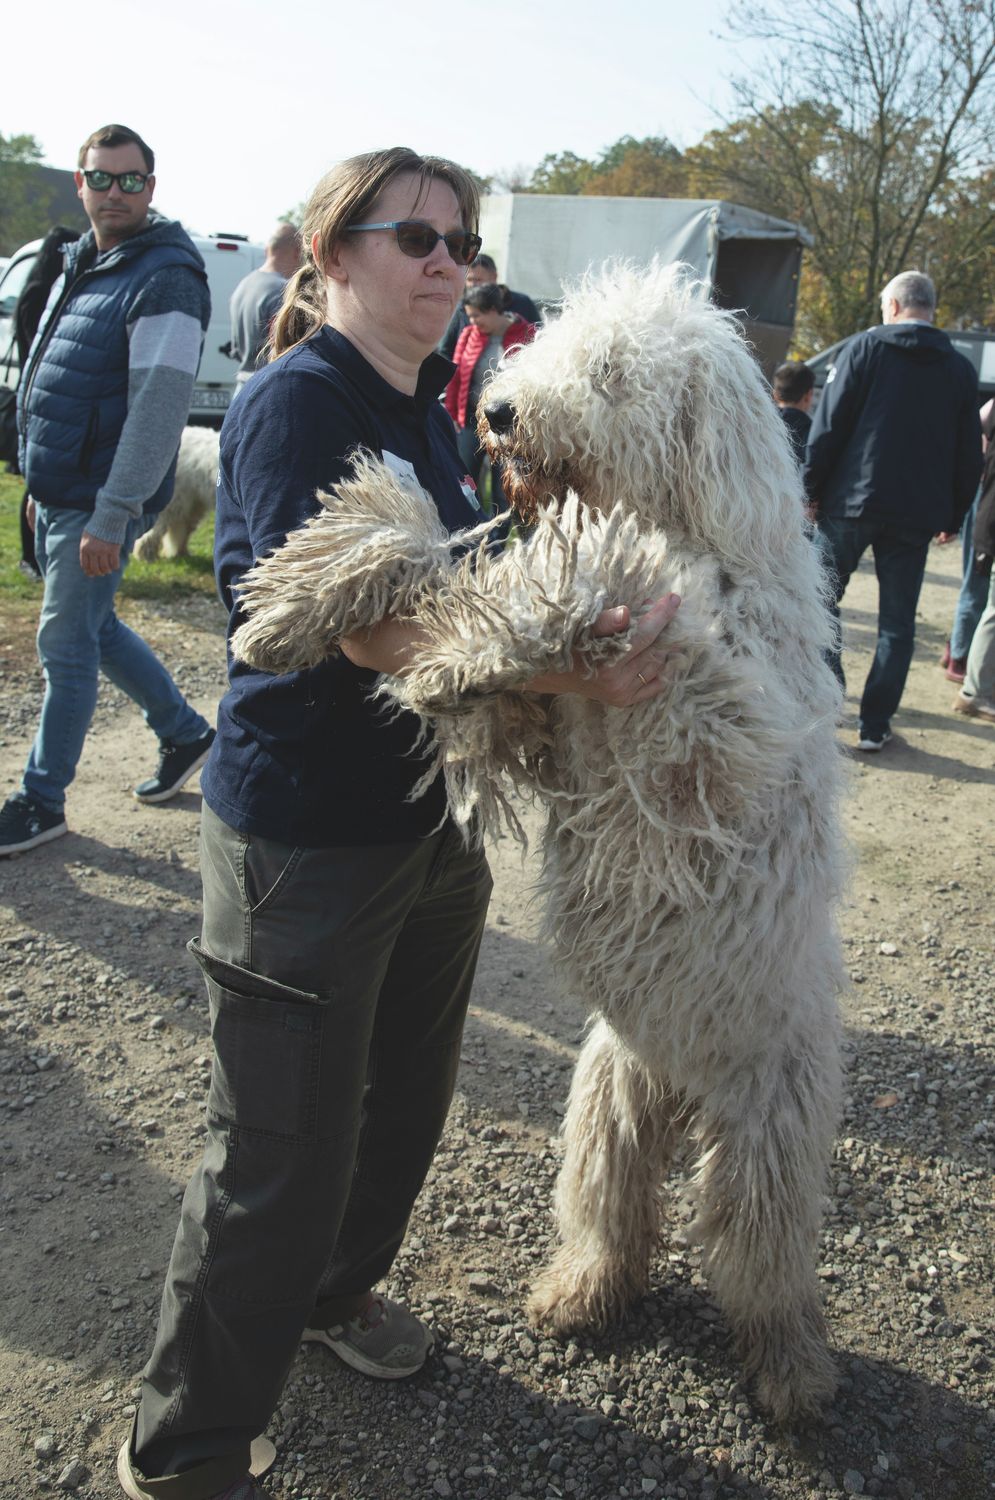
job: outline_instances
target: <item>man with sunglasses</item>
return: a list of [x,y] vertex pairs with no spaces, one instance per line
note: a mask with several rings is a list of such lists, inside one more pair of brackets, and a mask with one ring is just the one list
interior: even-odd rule
[[138,800],[153,803],[170,799],[205,761],[215,733],[184,698],[147,644],[115,616],[114,599],[131,548],[172,495],[177,453],[211,312],[204,262],[180,223],[149,215],[155,182],[153,153],[140,136],[122,125],[108,125],[90,135],[80,150],[76,184],[92,229],[66,251],[63,278],[34,339],[18,389],[20,465],[30,492],[38,560],[46,582],[37,643],[47,685],[39,725],[20,788],[0,810],[0,856],[29,850],[68,831],[63,808],[95,706],[99,670],[134,700],[160,741],[159,768],[133,791]]

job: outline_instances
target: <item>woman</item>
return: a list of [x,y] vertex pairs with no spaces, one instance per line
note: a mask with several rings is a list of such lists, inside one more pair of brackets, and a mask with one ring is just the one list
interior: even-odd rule
[[[504,306],[504,288],[493,282],[471,288],[462,299],[468,322],[458,338],[453,357],[457,368],[446,389],[444,403],[457,428],[457,443],[461,457],[474,484],[478,482],[485,454],[477,439],[476,414],[483,387],[505,353],[532,340],[535,334],[535,326]],[[506,508],[498,470],[491,469],[491,510],[496,511]]]
[[[421,773],[414,720],[385,717],[369,700],[379,672],[401,673],[419,646],[414,627],[389,619],[316,669],[273,678],[232,661],[213,755],[202,776],[203,934],[193,948],[207,979],[215,1047],[205,1156],[186,1192],[134,1433],[119,1456],[119,1478],[130,1496],[249,1500],[266,1494],[250,1472],[250,1444],[270,1418],[301,1337],[322,1343],[369,1376],[394,1379],[419,1369],[432,1345],[430,1330],[403,1308],[371,1290],[388,1272],[442,1129],[455,1080],[462,1027],[491,884],[483,854],[465,849],[445,815],[443,788],[406,800]],[[414,473],[452,530],[477,522],[473,493],[464,487],[451,423],[437,401],[452,366],[433,351],[461,295],[466,265],[476,252],[477,197],[471,179],[453,164],[398,148],[345,161],[318,184],[301,230],[307,260],[288,286],[274,332],[273,361],[248,383],[226,419],[221,442],[216,532],[218,582],[237,625],[236,580],[318,509],[314,492],[341,479],[357,446],[375,451],[398,473]],[[647,612],[623,661],[589,679],[580,670],[530,684],[538,691],[578,691],[622,707],[661,691],[655,641],[677,605],[671,597]],[[629,611],[615,608],[601,619],[604,634],[623,628]]]

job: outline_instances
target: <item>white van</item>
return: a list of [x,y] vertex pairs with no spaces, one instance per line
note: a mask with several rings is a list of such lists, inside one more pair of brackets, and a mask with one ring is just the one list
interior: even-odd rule
[[[239,363],[224,352],[230,338],[229,303],[235,285],[265,260],[265,248],[237,234],[213,234],[205,238],[193,236],[193,241],[204,260],[207,271],[212,310],[190,408],[189,421],[193,424],[219,427],[232,397]],[[13,314],[17,299],[29,275],[42,241],[38,238],[17,250],[0,276],[0,380],[16,383],[18,369],[17,351],[13,343]]]
[[211,319],[205,338],[202,357],[191,401],[189,420],[191,424],[220,426],[235,389],[235,377],[240,365],[226,351],[231,335],[229,308],[231,296],[238,283],[265,261],[265,247],[251,243],[242,235],[214,234],[206,238],[192,237],[206,265],[211,299]]

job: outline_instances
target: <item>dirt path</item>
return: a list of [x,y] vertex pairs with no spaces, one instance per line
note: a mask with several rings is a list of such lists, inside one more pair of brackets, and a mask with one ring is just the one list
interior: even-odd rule
[[[820,1270],[844,1383],[827,1424],[802,1435],[774,1434],[751,1405],[692,1253],[675,1241],[661,1253],[651,1294],[611,1336],[563,1347],[538,1338],[523,1319],[524,1290],[550,1244],[549,1198],[556,1165],[555,1133],[583,1020],[557,988],[547,954],[535,944],[530,867],[506,839],[494,848],[496,885],[453,1116],[390,1287],[436,1323],[442,1353],[416,1381],[373,1389],[315,1349],[301,1353],[273,1426],[281,1457],[272,1483],[279,1500],[392,1500],[398,1496],[767,1496],[795,1500],[865,1493],[908,1500],[980,1500],[995,1493],[992,1175],[995,1153],[991,923],[995,730],[949,714],[954,690],[935,666],[956,598],[959,549],[933,549],[921,604],[920,640],[894,742],[880,757],[854,757],[846,817],[858,857],[844,920],[853,985],[847,1004],[850,1081]],[[106,688],[69,803],[70,837],[0,865],[0,1152],[3,1173],[0,1493],[19,1499],[55,1488],[102,1499],[116,1494],[112,1465],[151,1339],[182,1187],[199,1150],[207,1075],[206,1012],[199,979],[182,946],[198,927],[197,792],[155,809],[136,804],[129,788],[153,769],[156,747],[130,706]],[[177,608],[130,611],[199,708],[211,715],[222,685],[222,618],[210,600],[194,599]],[[29,638],[15,630],[0,655],[0,788],[16,782],[36,718],[40,686]],[[845,615],[852,682],[860,685],[875,630],[875,581],[865,570],[854,580]]]

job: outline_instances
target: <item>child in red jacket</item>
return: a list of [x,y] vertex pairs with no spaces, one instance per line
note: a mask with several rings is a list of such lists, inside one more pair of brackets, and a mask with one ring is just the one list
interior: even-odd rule
[[[517,347],[531,341],[535,334],[535,325],[504,309],[504,289],[497,284],[485,283],[469,290],[464,297],[463,305],[469,321],[459,337],[454,353],[456,371],[445,391],[444,403],[456,425],[459,450],[471,478],[477,484],[485,455],[477,440],[476,425],[476,410],[484,385],[504,354]],[[491,508],[496,511],[504,508],[505,502],[497,470],[491,470]]]

